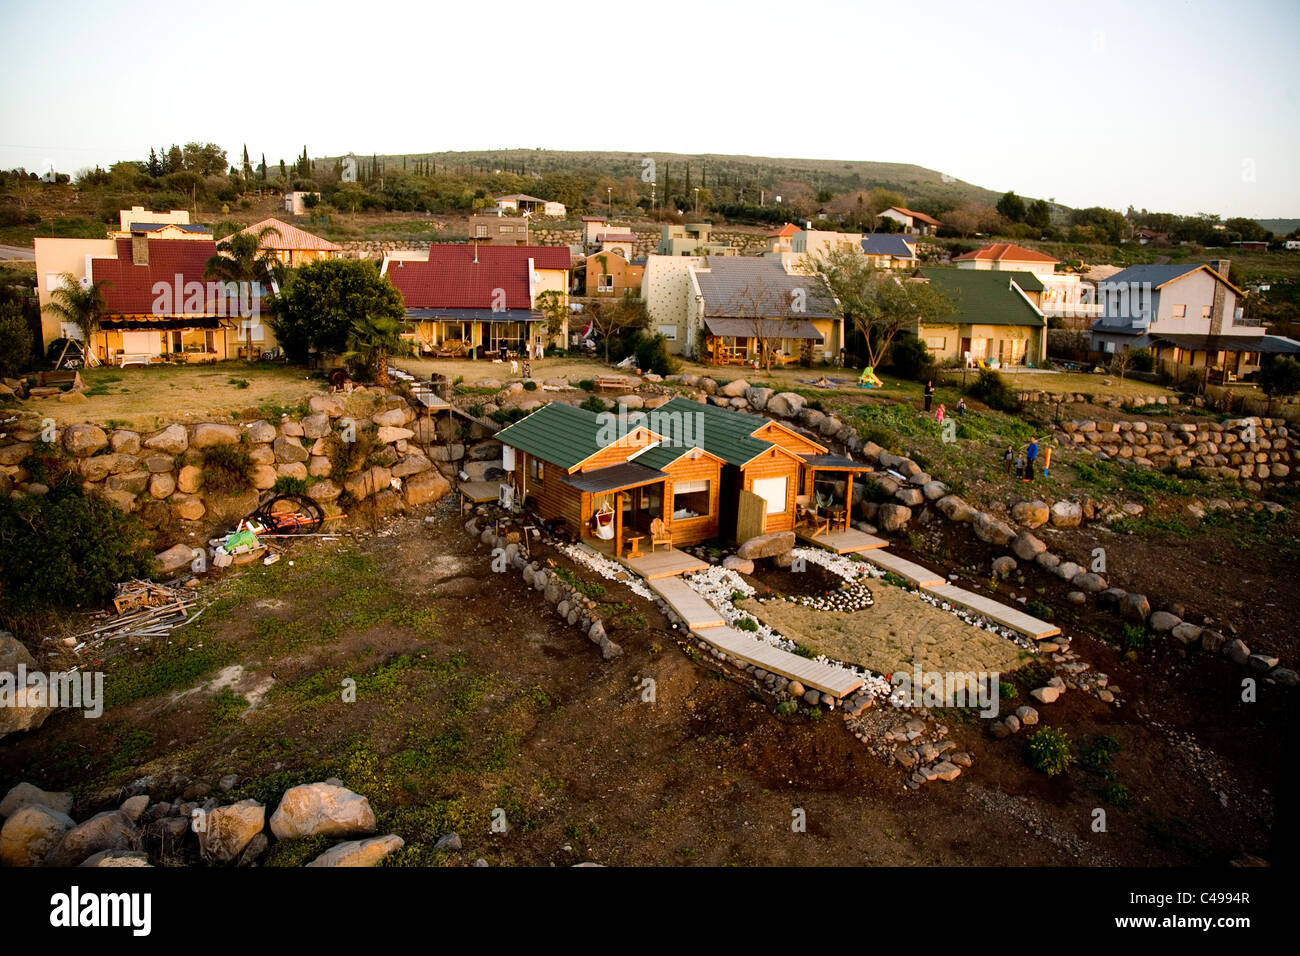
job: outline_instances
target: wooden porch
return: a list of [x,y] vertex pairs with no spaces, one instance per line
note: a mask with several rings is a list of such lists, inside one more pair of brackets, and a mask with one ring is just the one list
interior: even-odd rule
[[802,525],[795,528],[797,539],[831,551],[838,554],[857,553],[888,547],[888,541],[852,528],[817,532],[812,527]]
[[705,569],[708,563],[670,546],[661,546],[654,550],[645,550],[637,557],[626,557],[626,547],[623,554],[616,553],[614,540],[606,540],[594,537],[585,537],[581,543],[606,557],[615,560],[648,581],[677,576]]

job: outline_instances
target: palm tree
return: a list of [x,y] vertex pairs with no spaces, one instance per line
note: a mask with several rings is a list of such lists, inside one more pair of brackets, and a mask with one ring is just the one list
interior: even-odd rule
[[345,363],[361,367],[374,374],[375,383],[385,387],[391,384],[388,372],[388,360],[390,356],[410,355],[411,343],[401,337],[405,324],[389,316],[368,316],[354,322],[347,341],[348,349],[341,358]]
[[72,273],[61,273],[62,285],[50,293],[50,302],[43,307],[46,312],[54,316],[61,322],[73,325],[81,331],[85,348],[89,350],[92,346],[92,338],[99,328],[100,322],[108,310],[103,289],[109,284],[107,280],[94,281],[84,286]]
[[[280,236],[279,230],[272,226],[267,226],[255,233],[237,232],[220,241],[216,246],[217,254],[210,257],[205,267],[205,277],[230,282],[251,283],[270,278],[281,279],[283,272],[283,266],[272,249],[262,246],[269,236]],[[252,340],[252,325],[248,329],[247,353],[251,361],[253,355]]]

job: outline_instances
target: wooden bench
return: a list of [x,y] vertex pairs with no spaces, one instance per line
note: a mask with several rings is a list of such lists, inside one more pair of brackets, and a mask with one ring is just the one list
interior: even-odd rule
[[128,353],[120,352],[115,355],[114,362],[119,368],[124,368],[128,365],[150,365],[154,355],[147,353]]
[[70,384],[73,389],[82,389],[83,383],[77,370],[68,370],[66,371],[47,371],[38,373],[38,387],[60,387]]
[[595,384],[598,390],[613,389],[626,390],[634,387],[633,383],[621,376],[610,376],[606,375],[597,377]]

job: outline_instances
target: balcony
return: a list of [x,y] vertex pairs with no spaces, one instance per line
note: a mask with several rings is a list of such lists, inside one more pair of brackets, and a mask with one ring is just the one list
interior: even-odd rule
[[1088,318],[1096,318],[1102,314],[1102,305],[1098,303],[1075,301],[1045,301],[1040,304],[1040,309],[1048,317],[1056,317],[1067,318],[1071,317]]

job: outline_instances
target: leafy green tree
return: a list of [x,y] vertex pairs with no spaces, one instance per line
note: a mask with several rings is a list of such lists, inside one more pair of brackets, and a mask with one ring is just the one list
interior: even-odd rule
[[1283,397],[1300,393],[1300,361],[1290,356],[1272,355],[1265,359],[1260,368],[1258,375],[1258,381],[1261,389],[1269,398],[1265,415],[1270,415],[1273,398]]
[[381,276],[375,263],[364,260],[318,260],[290,272],[280,293],[271,304],[270,323],[282,348],[289,357],[303,362],[312,348],[322,353],[340,354],[348,350],[348,339],[355,323],[363,319],[388,317],[397,322],[404,321],[405,313],[401,296],[397,289]]
[[901,279],[891,270],[875,270],[857,249],[840,247],[823,256],[804,257],[804,267],[823,277],[838,303],[846,325],[857,330],[865,342],[868,364],[874,368],[881,366],[895,337],[902,331],[940,322],[956,313],[955,305],[944,293],[927,282]]
[[60,321],[75,326],[82,334],[82,341],[89,347],[107,310],[104,291],[108,284],[105,280],[97,280],[83,287],[79,280],[70,273],[62,273],[62,286],[50,292],[50,301],[43,307],[45,311]]
[[1011,222],[1023,222],[1026,217],[1026,207],[1024,201],[1013,192],[1009,191],[999,199],[996,207],[998,212]]
[[547,324],[546,329],[548,338],[553,339],[563,333],[564,323],[568,313],[563,297],[558,291],[549,290],[539,294],[536,298],[536,307],[544,316]]
[[33,334],[20,305],[15,302],[2,302],[0,306],[0,376],[12,377],[29,363],[32,357]]
[[405,322],[386,315],[369,315],[354,321],[347,338],[347,350],[342,357],[343,361],[351,366],[365,371],[379,386],[387,386],[391,384],[388,372],[388,359],[393,356],[410,355],[412,350],[411,343],[401,337],[405,327]]
[[1031,202],[1026,212],[1025,222],[1039,230],[1046,229],[1051,223],[1051,212],[1050,205],[1044,200],[1038,199]]
[[[246,283],[262,282],[273,278],[279,280],[283,278],[284,269],[273,250],[263,245],[269,237],[280,235],[279,230],[272,226],[266,226],[256,233],[236,232],[216,244],[217,253],[209,258],[205,266],[205,277],[227,282]],[[247,354],[251,360],[253,353],[252,342],[253,328],[251,323],[247,330]]]

